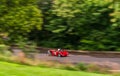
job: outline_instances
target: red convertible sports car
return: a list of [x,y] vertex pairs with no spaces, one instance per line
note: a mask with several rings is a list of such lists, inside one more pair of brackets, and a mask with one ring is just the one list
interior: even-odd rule
[[63,57],[67,57],[69,53],[68,52],[67,50],[60,49],[56,50],[53,49],[49,50],[48,51],[48,55],[50,56],[54,56]]

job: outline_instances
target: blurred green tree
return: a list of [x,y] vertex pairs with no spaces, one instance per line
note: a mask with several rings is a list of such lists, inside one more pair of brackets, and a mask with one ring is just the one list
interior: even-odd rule
[[42,15],[42,14],[41,10],[39,10],[35,2],[37,1],[35,0],[1,0],[0,3],[0,10],[1,8],[0,13],[0,32],[7,32],[9,36],[10,40],[14,41],[20,39],[18,38],[24,37],[22,38],[26,37],[29,32],[34,29],[41,30],[42,28],[41,26],[43,22]]

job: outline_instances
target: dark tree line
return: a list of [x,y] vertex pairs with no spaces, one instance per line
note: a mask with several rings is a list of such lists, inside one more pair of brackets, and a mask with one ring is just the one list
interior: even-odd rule
[[[38,44],[38,46],[48,47],[57,48],[77,49],[84,50],[94,50],[103,51],[107,50],[116,51],[120,51],[120,1],[118,0],[1,0],[0,5],[0,16],[1,14],[0,22],[0,26],[1,38],[4,36],[8,36],[9,38],[7,44],[13,43],[17,43],[21,41],[27,42],[32,41],[33,41]],[[1,39],[1,44],[2,43],[4,43],[4,39]]]

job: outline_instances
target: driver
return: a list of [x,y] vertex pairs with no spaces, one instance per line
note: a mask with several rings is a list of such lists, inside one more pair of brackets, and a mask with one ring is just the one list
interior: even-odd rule
[[58,50],[59,51],[61,51],[60,47]]

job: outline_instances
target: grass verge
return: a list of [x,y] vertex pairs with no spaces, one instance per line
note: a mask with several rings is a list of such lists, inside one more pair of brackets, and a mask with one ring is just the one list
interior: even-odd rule
[[12,63],[0,61],[0,76],[111,76],[113,75],[101,74],[91,73],[79,71],[74,71],[64,70],[51,68],[47,68],[39,67],[29,66],[23,65]]

